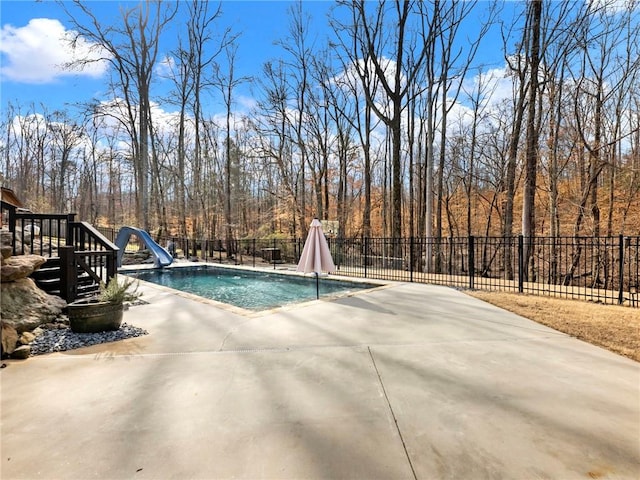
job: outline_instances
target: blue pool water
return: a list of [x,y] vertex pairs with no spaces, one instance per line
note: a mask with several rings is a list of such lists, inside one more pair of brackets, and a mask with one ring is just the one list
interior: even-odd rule
[[[316,299],[316,279],[312,276],[303,277],[266,272],[259,272],[208,266],[178,267],[164,269],[142,270],[122,272],[129,276],[239,307],[250,310],[258,311],[295,303]],[[319,292],[321,297],[339,294],[345,294],[377,286],[365,283],[332,280],[325,277],[319,277]]]

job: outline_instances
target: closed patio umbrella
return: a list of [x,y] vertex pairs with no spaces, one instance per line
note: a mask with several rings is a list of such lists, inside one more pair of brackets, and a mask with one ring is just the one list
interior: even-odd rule
[[322,225],[318,219],[314,219],[311,224],[309,232],[297,267],[297,271],[307,273],[315,272],[316,280],[316,288],[317,298],[319,298],[319,274],[323,272],[329,273],[336,270],[326,239],[322,230]]

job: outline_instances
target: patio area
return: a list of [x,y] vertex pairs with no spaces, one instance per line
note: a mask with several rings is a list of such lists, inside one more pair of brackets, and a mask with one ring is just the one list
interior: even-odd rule
[[197,479],[339,479],[531,479],[640,478],[640,364],[588,344],[445,287],[392,282],[381,288],[332,301],[320,300],[252,315],[150,284],[141,286],[146,303],[125,311],[124,321],[147,330],[148,336],[14,362],[1,371],[1,478]]

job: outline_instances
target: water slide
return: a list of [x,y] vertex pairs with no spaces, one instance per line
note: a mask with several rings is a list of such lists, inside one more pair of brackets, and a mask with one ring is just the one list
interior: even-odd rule
[[126,226],[121,228],[116,236],[115,243],[119,248],[117,262],[119,268],[122,264],[122,259],[126,245],[128,244],[131,235],[135,235],[149,250],[154,257],[154,266],[160,268],[170,265],[173,261],[173,257],[169,252],[154,241],[148,232],[134,227],[130,227]]

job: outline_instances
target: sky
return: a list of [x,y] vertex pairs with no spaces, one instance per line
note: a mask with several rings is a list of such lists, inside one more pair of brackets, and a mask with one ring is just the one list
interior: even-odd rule
[[[59,65],[70,59],[68,48],[61,39],[73,28],[61,7],[52,1],[18,0],[1,0],[0,5],[1,36],[0,41],[0,96],[3,110],[9,101],[24,106],[43,103],[51,109],[61,108],[66,104],[102,96],[108,76],[104,69],[96,65],[81,74],[62,70]],[[258,75],[264,62],[278,55],[278,47],[273,44],[286,35],[289,23],[287,11],[293,2],[287,1],[246,1],[224,0],[222,4],[223,14],[217,24],[222,28],[228,27],[241,35],[235,64],[238,76],[253,76]],[[90,5],[95,16],[107,24],[115,24],[119,16],[119,6],[128,2],[95,0],[86,3]],[[306,0],[303,9],[313,17],[312,29],[326,25],[326,16],[333,2],[319,0],[311,1]],[[175,47],[175,36],[165,35],[169,42],[163,45],[165,51]],[[244,95],[250,95],[249,88],[246,84]],[[211,3],[212,9],[218,3]]]
[[[26,109],[31,105],[46,105],[47,110],[62,109],[75,103],[86,103],[93,99],[108,100],[106,90],[109,77],[105,64],[94,64],[82,73],[66,71],[59,66],[72,59],[68,45],[64,40],[72,35],[73,26],[58,2],[51,0],[0,0],[0,110],[5,110],[9,102]],[[228,28],[240,35],[235,65],[236,77],[259,77],[265,61],[283,56],[283,49],[275,43],[286,38],[290,23],[288,11],[296,2],[289,0],[222,0],[222,16],[214,24],[221,30]],[[483,66],[484,75],[491,75],[501,84],[495,94],[497,99],[511,95],[508,81],[497,80],[505,75],[505,62],[501,35],[498,27],[494,27],[484,40],[474,63]],[[309,39],[321,43],[330,32],[327,18],[336,2],[328,0],[302,0],[303,11],[311,17]],[[120,6],[137,5],[139,1],[129,2],[121,0],[86,0],[94,15],[105,25],[118,25],[121,21]],[[465,31],[459,32],[458,37],[463,42],[475,36],[474,28],[478,28],[483,22],[478,16],[489,2],[479,1],[471,19],[465,23]],[[525,2],[517,0],[506,0],[501,6],[501,18],[507,26],[522,10]],[[252,105],[255,92],[247,81],[234,92],[238,104]],[[159,61],[176,47],[177,36],[169,30],[163,37]],[[469,71],[467,82],[472,86],[477,69]],[[184,18],[173,19],[173,32]],[[211,108],[219,112],[224,110],[221,102]],[[596,0],[623,3],[627,0]],[[211,1],[210,10],[219,4]]]

